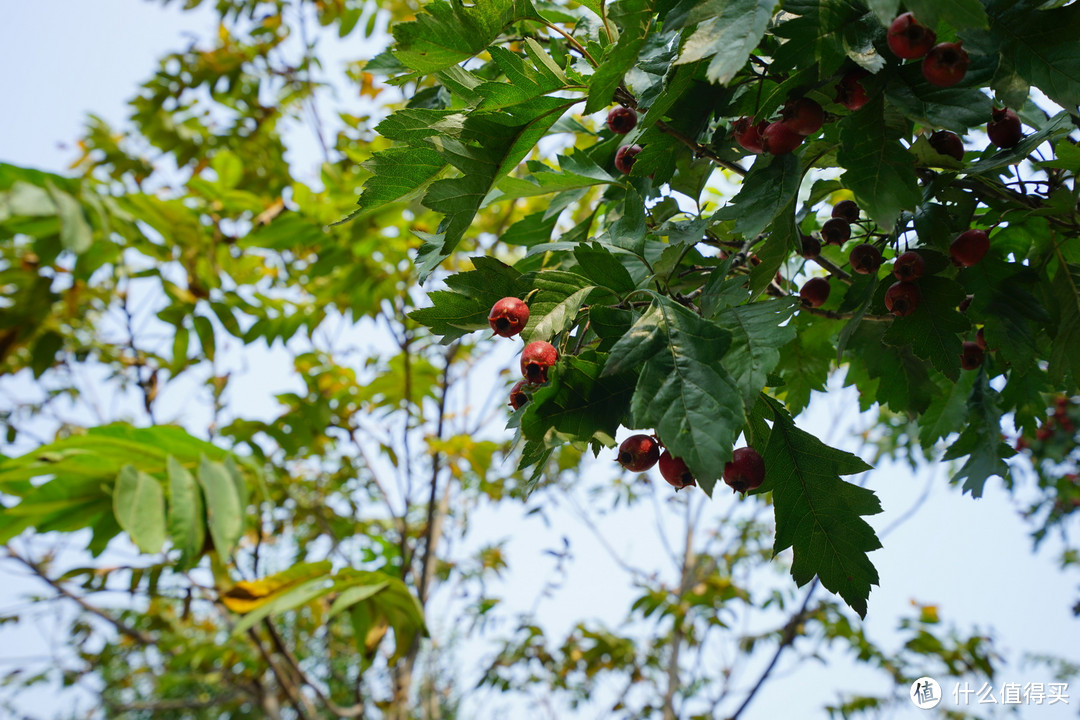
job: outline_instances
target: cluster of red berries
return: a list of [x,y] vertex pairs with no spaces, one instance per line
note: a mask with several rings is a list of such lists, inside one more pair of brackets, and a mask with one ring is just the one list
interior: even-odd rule
[[[633,472],[645,472],[657,464],[663,479],[677,490],[696,485],[696,480],[684,461],[672,455],[655,436],[636,434],[624,439],[618,450],[617,461],[625,468]],[[764,480],[765,468],[763,460],[758,452],[750,447],[734,449],[732,460],[725,465],[723,472],[724,481],[736,492],[746,492],[760,486]]]
[[906,12],[895,18],[888,29],[887,40],[888,46],[897,57],[912,60],[922,58],[922,72],[927,81],[938,87],[950,87],[959,83],[965,76],[970,63],[970,58],[960,42],[936,44],[936,34],[934,30],[919,23],[911,12]]
[[[551,344],[544,341],[535,341],[525,346],[520,359],[520,368],[524,379],[516,383],[511,389],[509,398],[511,406],[516,410],[523,406],[530,399],[526,388],[546,383],[548,379],[547,372],[558,360],[558,352]],[[502,337],[512,337],[521,333],[528,321],[530,313],[528,305],[517,297],[505,297],[494,303],[488,317],[489,325],[495,334]]]
[[[614,134],[625,135],[632,131],[637,126],[637,114],[634,109],[623,106],[618,106],[609,111],[606,121],[607,126]],[[642,150],[641,146],[634,144],[621,146],[617,151],[614,162],[616,169],[625,174],[630,174],[637,156]]]
[[[1044,443],[1059,438],[1067,440],[1074,440],[1077,426],[1080,421],[1080,405],[1072,403],[1067,396],[1059,396],[1055,401],[1054,411],[1046,419],[1036,432],[1034,440],[1038,443]],[[1026,436],[1020,436],[1016,441],[1015,448],[1021,450],[1031,447],[1031,442]]]
[[820,104],[809,98],[802,97],[788,101],[780,112],[780,118],[771,122],[767,120],[756,122],[750,117],[742,117],[734,123],[731,135],[742,148],[754,154],[766,153],[776,155],[789,153],[801,144],[805,138],[818,132],[825,122],[825,113]]
[[[830,219],[823,224],[820,231],[822,242],[811,236],[802,236],[802,256],[809,259],[819,257],[822,244],[841,246],[849,240],[852,234],[851,225],[859,220],[860,210],[857,204],[851,200],[839,201],[833,208]],[[850,259],[853,269],[857,272],[865,274],[876,272],[882,261],[881,254],[877,248],[867,243],[863,243],[853,249]],[[824,304],[830,295],[831,287],[826,278],[817,277],[809,280],[800,288],[800,297],[805,305],[815,308]]]

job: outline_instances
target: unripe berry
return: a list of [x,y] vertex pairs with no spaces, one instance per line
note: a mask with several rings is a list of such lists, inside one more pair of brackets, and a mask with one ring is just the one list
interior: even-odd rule
[[929,143],[934,150],[943,155],[951,157],[959,161],[963,161],[964,151],[963,142],[957,134],[949,131],[936,131],[929,137]]
[[636,155],[640,153],[642,149],[639,145],[624,145],[617,150],[614,162],[616,169],[625,174],[629,174],[635,162]]
[[637,114],[633,109],[621,106],[617,106],[609,112],[606,122],[607,126],[613,133],[623,135],[628,133],[637,125]]
[[988,234],[980,229],[970,229],[958,235],[950,245],[950,255],[955,265],[963,267],[969,267],[978,263],[986,254],[989,248]]
[[523,390],[529,383],[525,380],[520,380],[512,386],[509,395],[509,405],[515,410],[519,409],[529,401],[529,395]]
[[520,333],[526,325],[530,314],[528,305],[517,297],[504,297],[494,304],[488,316],[489,325],[496,335],[504,337],[511,337]]
[[867,243],[863,243],[853,248],[849,257],[849,261],[853,271],[860,274],[872,274],[876,272],[882,263],[882,256],[880,250],[872,244]]
[[762,132],[762,146],[767,153],[774,155],[782,155],[790,152],[803,142],[804,137],[793,130],[781,121],[777,121],[768,124]]
[[961,361],[961,367],[965,370],[973,370],[978,368],[983,362],[985,355],[984,350],[978,346],[977,342],[965,341],[962,346]]
[[960,82],[966,74],[970,61],[969,57],[965,50],[961,47],[961,43],[942,43],[933,47],[923,60],[922,67],[923,74],[927,81],[933,85],[940,87],[951,87]]
[[843,245],[851,236],[851,228],[849,222],[842,218],[832,218],[824,223],[820,231],[823,240],[825,244],[834,245]]
[[856,111],[865,105],[868,101],[868,96],[861,82],[869,73],[861,67],[849,72],[842,77],[837,86],[835,101],[851,111]]
[[911,314],[918,308],[920,297],[918,286],[910,282],[901,281],[893,284],[887,291],[884,298],[884,304],[889,312],[898,317],[903,317]]
[[912,13],[906,12],[894,19],[888,30],[887,43],[894,54],[898,57],[904,59],[916,59],[922,57],[928,53],[936,41],[936,33],[931,29],[918,23]]
[[736,492],[746,492],[761,486],[765,476],[765,464],[759,453],[751,447],[745,447],[734,450],[732,460],[725,465],[723,473],[723,480]]
[[683,460],[675,457],[666,449],[660,456],[658,462],[659,470],[663,478],[677,490],[696,485],[696,481],[692,474]]
[[827,279],[820,277],[814,277],[805,282],[800,290],[800,297],[804,304],[812,308],[817,308],[824,304],[827,300],[830,293],[831,287]]
[[797,134],[803,136],[809,136],[819,131],[824,122],[824,111],[819,103],[809,98],[804,97],[787,103],[781,111],[782,121],[784,125]]
[[522,374],[530,384],[539,384],[547,382],[547,369],[555,364],[558,358],[558,352],[551,344],[544,341],[535,341],[525,346],[520,359],[520,366]]
[[924,274],[925,268],[925,261],[919,253],[914,251],[906,251],[896,258],[893,267],[893,274],[898,280],[905,281],[910,281],[918,279]]
[[837,218],[845,220],[849,223],[853,223],[858,221],[860,213],[859,207],[855,201],[851,200],[844,200],[837,203],[832,209],[831,214],[831,218]]
[[625,468],[633,472],[645,472],[656,464],[660,456],[660,447],[655,438],[642,434],[636,434],[629,437],[620,444],[617,461]]
[[1024,137],[1019,116],[1010,108],[993,108],[992,113],[992,118],[987,125],[987,134],[992,143],[998,148],[1007,149],[1016,146]]

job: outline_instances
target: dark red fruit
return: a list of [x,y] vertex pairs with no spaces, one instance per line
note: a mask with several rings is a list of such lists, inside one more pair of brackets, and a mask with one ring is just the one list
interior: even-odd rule
[[745,447],[734,450],[732,460],[725,465],[723,472],[723,480],[736,492],[746,492],[760,486],[764,480],[765,472],[765,465],[759,453],[751,447]]
[[831,215],[832,218],[839,218],[851,223],[858,221],[860,212],[859,208],[856,202],[852,200],[844,200],[839,202],[832,208]]
[[814,277],[805,282],[800,290],[800,297],[804,303],[810,307],[815,308],[819,307],[827,301],[830,293],[831,287],[827,279],[820,277]]
[[803,142],[804,137],[793,130],[782,121],[776,121],[768,124],[761,134],[762,146],[767,153],[774,155],[782,155],[790,152]]
[[975,342],[978,347],[983,350],[987,350],[987,347],[984,335],[984,328],[979,328],[976,334]]
[[752,118],[748,117],[742,117],[734,125],[732,131],[732,136],[735,140],[743,149],[756,154],[760,154],[764,152],[762,141],[762,133],[769,123],[765,121],[755,124]]
[[853,248],[849,257],[849,261],[853,271],[860,274],[871,274],[876,272],[882,263],[883,259],[880,250],[876,247],[868,243],[863,243]]
[[970,61],[968,54],[963,49],[960,42],[955,43],[941,43],[933,47],[925,57],[922,64],[922,72],[927,81],[938,87],[951,87],[960,82],[966,74]]
[[987,125],[987,134],[992,143],[997,147],[1003,149],[1011,148],[1018,144],[1023,137],[1023,133],[1020,120],[1016,113],[1010,108],[993,108],[992,113],[992,119]]
[[912,13],[906,12],[895,18],[888,30],[887,43],[894,54],[903,59],[917,59],[927,54],[936,42],[936,33],[931,29],[918,23]]
[[536,341],[525,346],[520,359],[521,373],[530,384],[538,384],[547,382],[547,369],[555,364],[558,358],[558,352],[551,344],[544,341]]
[[884,302],[888,311],[898,317],[903,317],[911,314],[918,308],[920,297],[920,292],[916,284],[904,281],[892,284],[885,295]]
[[925,268],[925,262],[921,255],[914,251],[906,251],[896,258],[893,267],[893,274],[899,281],[912,281],[918,279],[924,274]]
[[520,380],[512,386],[509,396],[509,405],[515,410],[519,409],[529,401],[530,397],[523,389],[529,384],[526,380]]
[[660,472],[664,479],[677,490],[696,485],[696,481],[692,474],[683,460],[675,457],[668,451],[666,450],[660,455],[658,463]]
[[614,162],[616,169],[625,174],[630,174],[635,161],[636,155],[641,152],[642,148],[637,145],[626,145],[619,148],[616,153]]
[[832,218],[824,223],[821,229],[821,235],[825,244],[834,245],[843,245],[851,236],[851,228],[849,222],[842,218]]
[[971,229],[959,234],[950,245],[950,255],[955,265],[963,267],[969,267],[978,263],[986,254],[989,248],[989,240],[986,232],[979,229]]
[[789,129],[802,136],[809,136],[819,131],[824,122],[824,111],[820,104],[809,98],[804,97],[787,103],[781,111],[782,121]]
[[849,72],[842,77],[837,86],[835,101],[851,111],[856,111],[865,105],[868,101],[868,96],[861,82],[869,73],[861,67]]
[[967,295],[959,304],[957,310],[962,313],[966,313],[973,299],[974,295]]
[[962,346],[961,361],[961,367],[965,370],[973,370],[981,366],[985,356],[984,350],[978,346],[977,342],[965,341]]
[[494,304],[488,316],[489,325],[496,335],[504,337],[511,337],[520,333],[527,324],[530,314],[528,305],[516,297],[504,297]]
[[633,472],[645,472],[656,464],[660,456],[660,446],[656,439],[650,436],[642,434],[636,434],[629,437],[621,443],[618,453],[618,462],[625,468]]
[[817,258],[820,254],[821,248],[821,242],[812,236],[808,235],[802,235],[801,240],[801,254],[804,258],[809,259]]
[[951,157],[959,161],[963,161],[964,151],[963,142],[957,134],[949,131],[936,131],[929,137],[929,143],[934,150],[943,155]]
[[624,135],[630,132],[637,124],[637,114],[633,109],[621,106],[617,106],[610,111],[607,117],[606,124],[611,131],[616,134]]

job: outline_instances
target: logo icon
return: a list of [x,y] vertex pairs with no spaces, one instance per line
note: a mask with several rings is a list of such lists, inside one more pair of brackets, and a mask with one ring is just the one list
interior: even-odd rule
[[913,704],[920,709],[931,709],[937,706],[940,702],[942,698],[941,688],[938,682],[932,678],[928,677],[921,677],[912,684],[909,692],[909,696]]

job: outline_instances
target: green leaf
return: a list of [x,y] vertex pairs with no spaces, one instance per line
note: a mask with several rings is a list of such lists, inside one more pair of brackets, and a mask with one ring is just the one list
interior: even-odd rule
[[433,306],[416,310],[407,315],[414,321],[430,328],[433,333],[444,336],[444,342],[448,342],[470,332],[489,327],[487,317],[492,307],[498,300],[508,296],[523,297],[529,288],[517,270],[493,258],[487,257],[470,258],[475,269],[450,276],[446,281],[451,290],[428,293]]
[[706,71],[709,80],[725,86],[744,65],[762,38],[780,0],[707,0],[696,5],[681,21],[686,25],[699,25],[692,34],[684,40],[677,64],[685,64],[712,57]]
[[886,97],[891,104],[901,110],[907,118],[922,125],[934,128],[944,128],[963,134],[970,128],[985,124],[991,113],[993,102],[980,88],[940,88],[929,83],[923,75],[919,64],[903,65],[898,72],[891,75],[886,91]]
[[166,519],[164,494],[158,480],[143,472],[138,471],[134,466],[128,465],[123,468],[117,477],[113,495],[114,514],[121,528],[127,532],[133,541],[143,552],[150,553],[159,552],[165,540]]
[[[367,656],[371,656],[381,641],[385,627],[394,629],[395,649],[388,661],[394,663],[409,651],[418,635],[428,636],[421,605],[400,579],[383,574],[345,568],[335,577],[332,589],[341,593],[329,612],[328,617],[332,617],[344,610],[349,610],[359,649]],[[372,593],[372,588],[379,589]]]
[[925,361],[917,357],[907,345],[895,346],[887,344],[883,337],[888,328],[886,322],[863,322],[852,334],[847,351],[849,363],[846,380],[848,384],[854,383],[860,392],[860,407],[866,411],[876,402],[887,406],[896,413],[917,414],[926,410],[933,398],[934,386],[927,369]]
[[970,27],[985,28],[989,25],[987,15],[980,0],[905,0],[905,7],[913,13],[920,22],[932,28],[936,28],[940,20],[955,28],[960,29]]
[[610,103],[616,89],[626,73],[637,64],[639,52],[648,34],[655,12],[656,0],[622,0],[611,7],[611,20],[619,24],[620,32],[618,40],[614,47],[610,48],[589,81],[589,92],[584,113],[596,112]]
[[671,300],[662,297],[655,299],[649,309],[614,346],[604,369],[605,375],[623,375],[641,368],[631,405],[635,427],[653,427],[671,454],[683,459],[704,490],[710,494],[726,463],[730,460],[734,444],[745,422],[744,409],[739,387],[719,362],[731,343],[730,333]]
[[957,382],[940,383],[933,391],[929,406],[919,419],[919,441],[923,448],[929,451],[937,441],[966,426],[968,415],[968,402],[978,373],[964,373]]
[[1069,378],[1068,387],[1075,389],[1080,383],[1080,266],[1064,264],[1059,267],[1053,279],[1051,291],[1058,304],[1058,326],[1054,335],[1049,360],[1049,372],[1052,382],[1063,384]]
[[395,24],[392,29],[395,42],[391,49],[392,54],[404,65],[421,74],[431,74],[460,63],[485,50],[498,36],[506,26],[519,20],[527,19],[543,22],[529,0],[488,0],[470,5],[435,0],[426,5],[415,21]]
[[951,280],[937,276],[927,276],[919,279],[920,300],[916,311],[905,317],[896,318],[883,337],[885,343],[900,346],[909,345],[918,357],[929,360],[937,370],[950,379],[956,380],[960,372],[960,360],[962,341],[960,335],[969,329],[970,323],[956,308],[966,295],[963,287]]
[[609,289],[617,293],[625,293],[635,289],[637,285],[624,264],[611,252],[606,248],[598,243],[579,245],[574,251],[574,256],[578,263],[577,271],[596,285]]
[[1036,10],[1026,3],[1014,3],[1004,13],[990,13],[990,30],[993,37],[998,40],[1003,58],[1027,81],[1041,90],[1053,101],[1074,112],[1080,103],[1080,44],[1077,40],[1076,28],[1080,26],[1080,5],[1074,2],[1062,7],[1045,10]]
[[617,180],[605,171],[583,152],[577,151],[569,155],[558,156],[560,169],[556,170],[540,162],[532,162],[526,163],[530,173],[524,177],[503,177],[497,184],[498,200],[535,196],[605,184],[613,183]]
[[437,151],[428,147],[393,147],[375,154],[362,166],[373,174],[365,183],[363,191],[357,202],[357,214],[371,212],[391,203],[410,199],[442,174],[448,164]]
[[964,479],[963,490],[976,498],[981,497],[987,480],[993,476],[999,476],[1009,483],[1009,466],[1003,461],[1016,453],[1011,447],[1002,441],[1001,428],[1002,411],[999,406],[1000,395],[990,387],[985,373],[980,370],[968,401],[968,425],[944,455],[945,461],[967,456],[967,461],[952,479],[953,484]]
[[189,569],[197,562],[204,544],[206,531],[205,510],[201,492],[192,474],[178,461],[170,455],[168,461],[169,494],[168,531],[174,546],[180,550],[181,556],[177,563],[177,570]]
[[765,481],[757,493],[772,491],[776,525],[774,554],[791,547],[793,551],[792,576],[801,587],[817,575],[825,588],[840,595],[860,617],[865,617],[870,586],[878,584],[878,573],[866,554],[882,546],[872,528],[862,517],[882,512],[880,502],[872,491],[843,481],[840,476],[861,473],[872,468],[855,455],[824,445],[820,440],[795,426],[794,421],[778,401],[765,397],[772,411],[773,423],[763,457],[766,469]]
[[735,232],[752,239],[772,222],[795,199],[801,180],[800,158],[793,152],[778,156],[762,155],[757,158],[744,179],[740,190],[727,206],[716,213],[714,218],[735,220]]
[[846,59],[848,47],[844,35],[854,23],[867,14],[866,7],[861,3],[850,0],[783,0],[782,9],[793,16],[776,26],[774,34],[790,40],[780,46],[775,55],[774,71],[806,67],[808,54],[818,61],[820,78],[825,78],[837,71]]
[[839,122],[841,146],[836,159],[845,170],[841,180],[854,194],[859,205],[880,227],[891,228],[902,210],[914,210],[921,200],[913,158],[887,127],[884,116],[884,100],[879,95],[860,110],[845,117]]
[[795,329],[790,320],[796,308],[796,300],[789,298],[751,303],[732,308],[720,314],[715,318],[717,325],[729,331],[732,337],[732,346],[723,359],[724,366],[730,373],[741,392],[746,407],[750,407],[765,386],[767,377],[776,367],[780,359],[779,349],[795,338]]
[[232,631],[231,635],[235,637],[247,631],[265,618],[288,611],[307,604],[331,592],[333,588],[327,577],[321,577],[295,585],[287,586],[286,590],[272,599],[246,614],[237,622]]
[[[1007,262],[995,254],[990,254],[975,266],[963,270],[959,276],[968,294],[973,296],[968,314],[983,322],[986,340],[998,353],[999,358],[1018,367],[1028,367],[1034,365],[1037,359],[1043,357],[1045,330],[1051,323],[1051,317],[1036,296],[1042,283],[1046,282],[1041,274],[1024,264]],[[995,247],[1000,251],[1002,242],[1006,239],[1002,231],[995,236]]]
[[204,456],[200,460],[197,477],[205,498],[208,528],[217,552],[222,558],[228,558],[244,532],[244,511],[233,480],[222,463],[212,462]]
[[[589,293],[595,288],[590,285],[563,296],[559,301],[552,304],[546,300],[547,295],[543,290],[535,296],[530,312],[535,308],[536,315],[531,314],[527,334],[523,332],[527,342],[539,339],[551,339],[568,329],[574,324],[577,314]],[[543,287],[540,277],[551,273],[543,273],[537,280],[537,287]]]
[[60,222],[60,235],[61,243],[65,249],[75,254],[80,254],[89,249],[93,241],[93,231],[83,211],[82,206],[76,198],[69,194],[58,189],[50,182],[46,180],[46,187],[56,206]]
[[1016,146],[998,151],[966,167],[966,174],[973,175],[992,174],[1001,168],[1021,162],[1034,152],[1042,143],[1067,134],[1072,130],[1071,117],[1067,111],[1063,111],[1048,120],[1044,126],[1034,133],[1025,136]]

